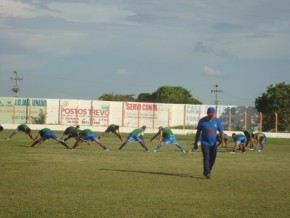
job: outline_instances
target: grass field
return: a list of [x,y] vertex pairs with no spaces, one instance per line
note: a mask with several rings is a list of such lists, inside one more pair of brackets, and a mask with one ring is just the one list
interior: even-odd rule
[[[233,143],[226,149],[219,149],[216,163],[213,170],[211,179],[205,179],[202,174],[202,155],[200,150],[194,153],[186,154],[180,153],[174,145],[166,145],[157,153],[144,151],[140,145],[135,142],[128,143],[121,152],[117,151],[120,143],[116,137],[110,134],[102,139],[105,145],[109,146],[110,151],[104,151],[96,144],[88,145],[83,143],[75,150],[68,150],[51,139],[33,148],[29,147],[30,139],[22,133],[16,134],[12,140],[6,140],[7,136],[11,131],[6,130],[0,133],[0,217],[110,217],[202,217],[290,217],[290,139],[269,139],[263,152],[248,151],[244,154],[230,154]],[[180,143],[188,150],[193,140],[192,136],[177,136]],[[150,135],[145,135],[148,147],[152,150],[156,147],[157,139],[149,144]],[[67,143],[73,145],[74,139]]]

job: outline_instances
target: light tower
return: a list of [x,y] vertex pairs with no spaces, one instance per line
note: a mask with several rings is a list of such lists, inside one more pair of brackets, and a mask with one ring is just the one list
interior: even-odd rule
[[15,94],[15,97],[17,97],[17,93],[18,93],[20,89],[18,85],[18,81],[21,80],[23,80],[23,78],[18,77],[18,73],[16,71],[12,72],[14,73],[14,77],[11,77],[11,80],[15,80],[15,83],[11,89]]
[[218,105],[219,101],[218,98],[218,94],[222,93],[223,91],[224,90],[219,90],[218,87],[219,87],[217,83],[214,87],[216,88],[210,91],[215,94],[215,101],[216,109],[216,113],[218,113]]

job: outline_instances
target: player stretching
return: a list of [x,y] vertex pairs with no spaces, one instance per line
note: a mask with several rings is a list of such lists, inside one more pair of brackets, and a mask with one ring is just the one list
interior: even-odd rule
[[31,129],[27,126],[29,125],[23,124],[19,125],[16,129],[17,130],[15,130],[8,136],[8,140],[12,138],[17,132],[24,132],[27,136],[28,134],[29,138],[33,140],[33,137],[31,133]]
[[92,130],[88,129],[83,129],[85,130],[81,130],[77,135],[76,140],[77,140],[72,148],[73,149],[74,149],[80,145],[80,143],[84,142],[85,141],[93,141],[97,143],[99,145],[105,150],[110,150],[105,146],[104,146],[100,140],[100,138],[94,134]]
[[175,144],[181,152],[186,153],[182,146],[177,142],[176,138],[171,129],[170,129],[166,127],[165,128],[161,126],[160,125],[158,132],[151,138],[150,142],[152,142],[159,134],[159,142],[157,146],[154,151],[155,152],[156,152],[162,147],[164,143],[167,144]]
[[[65,144],[67,143],[65,143],[60,139],[56,136],[56,135],[51,129],[47,128],[45,128],[41,129],[38,133],[38,134],[34,139],[32,144],[31,147],[34,147],[36,144],[41,143],[47,140],[48,139],[53,139],[58,142],[60,143],[67,148],[68,148],[70,147]],[[39,135],[40,137],[37,140],[37,138]]]

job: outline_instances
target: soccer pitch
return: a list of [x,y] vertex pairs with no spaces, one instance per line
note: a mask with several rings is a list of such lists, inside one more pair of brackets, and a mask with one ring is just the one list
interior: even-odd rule
[[[68,150],[53,140],[49,140],[33,148],[29,147],[30,139],[22,133],[16,134],[10,141],[6,140],[10,131],[6,130],[0,133],[0,217],[131,217],[247,217],[290,217],[290,157],[290,139],[269,139],[266,143],[264,152],[247,151],[244,155],[240,153],[230,154],[233,144],[231,140],[228,148],[222,148],[218,150],[217,159],[213,170],[211,179],[204,179],[202,172],[202,154],[200,150],[193,153],[182,154],[175,145],[166,145],[157,153],[152,152],[155,148],[158,140],[149,143],[150,134],[145,134],[145,141],[151,152],[145,152],[137,142],[129,142],[120,153],[117,149],[121,143],[114,135],[109,134],[101,139],[111,150],[105,152],[96,144],[87,145],[83,142],[76,150]],[[186,150],[190,149],[194,136],[177,135],[178,140]],[[71,147],[75,141],[71,139],[68,143]]]

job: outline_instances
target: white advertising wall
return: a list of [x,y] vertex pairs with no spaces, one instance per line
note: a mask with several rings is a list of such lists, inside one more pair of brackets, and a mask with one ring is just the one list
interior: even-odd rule
[[[185,126],[196,126],[200,118],[206,115],[207,108],[214,105],[199,105],[177,104],[152,103],[136,102],[116,102],[92,100],[62,99],[46,99],[24,98],[0,97],[0,123],[15,124],[19,124],[23,123],[34,124],[63,125],[68,126],[73,125],[77,125],[97,127],[105,127],[112,123],[117,124],[123,127],[136,128],[145,125],[149,128],[157,128],[161,126],[178,127],[185,128]],[[218,105],[217,115],[221,120],[226,129],[238,127],[243,128],[257,128],[259,121],[259,116],[254,107],[240,107],[232,105]]]

